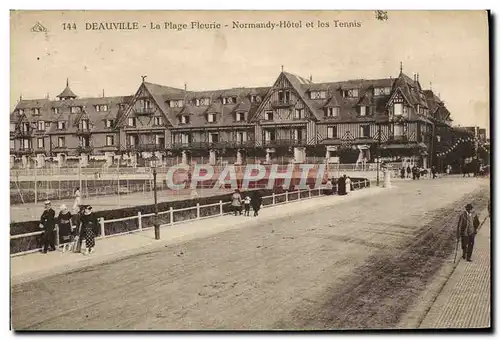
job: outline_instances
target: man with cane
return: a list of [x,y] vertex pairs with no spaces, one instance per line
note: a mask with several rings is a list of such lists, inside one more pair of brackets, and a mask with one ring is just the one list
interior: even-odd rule
[[478,216],[472,210],[473,208],[471,204],[467,204],[464,211],[460,214],[457,226],[457,242],[455,256],[455,261],[458,249],[458,244],[461,240],[462,252],[462,258],[470,262],[472,261],[471,258],[474,245],[475,236],[479,227],[480,222]]

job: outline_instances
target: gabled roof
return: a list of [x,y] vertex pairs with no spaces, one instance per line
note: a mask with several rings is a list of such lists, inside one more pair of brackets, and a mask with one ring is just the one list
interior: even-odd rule
[[317,119],[321,119],[321,116],[314,107],[311,102],[307,97],[303,85],[310,85],[311,82],[302,77],[286,72],[282,72],[282,73],[290,83],[296,91],[300,98],[306,105]]

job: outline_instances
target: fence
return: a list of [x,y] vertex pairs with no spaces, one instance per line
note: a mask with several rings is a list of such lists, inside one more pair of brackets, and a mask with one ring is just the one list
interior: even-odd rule
[[[174,209],[171,207],[165,211],[158,212],[158,220],[164,225],[172,225],[192,220],[197,220],[220,216],[230,213],[229,208],[230,202],[224,202],[221,200],[217,203],[202,205],[198,203],[194,206],[180,209]],[[102,217],[98,219],[100,227],[97,239],[99,239],[139,232],[153,228],[153,223],[154,213],[143,214],[139,211],[137,215],[120,218],[116,219],[106,220]],[[300,200],[307,199],[324,195],[328,189],[320,187],[318,188],[293,191],[270,195],[262,197],[262,207],[274,206]],[[28,238],[42,235],[42,230],[30,233],[11,235],[9,240]],[[352,183],[354,189],[361,189],[371,186],[372,181],[366,180],[363,180]],[[41,247],[11,254],[11,256],[16,256],[41,251]],[[56,242],[59,242],[58,228],[56,225]],[[334,184],[332,192],[337,192],[337,186]],[[123,222],[134,221],[137,221],[132,225]]]

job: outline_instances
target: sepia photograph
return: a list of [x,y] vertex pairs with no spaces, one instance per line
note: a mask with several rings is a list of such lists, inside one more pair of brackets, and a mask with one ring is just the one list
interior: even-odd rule
[[228,11],[178,10],[10,10],[10,327],[12,331],[278,331],[471,330],[491,332],[491,181],[490,12],[485,10],[252,10]]

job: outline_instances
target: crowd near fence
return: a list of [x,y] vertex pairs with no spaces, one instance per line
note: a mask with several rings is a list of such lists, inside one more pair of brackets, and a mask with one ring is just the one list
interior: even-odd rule
[[[179,201],[163,202],[159,204],[158,221],[161,225],[172,225],[183,222],[225,215],[231,212],[230,201],[232,193],[223,195]],[[97,239],[137,232],[153,228],[154,218],[154,205],[149,205],[106,211],[100,211],[96,212],[100,226]],[[42,232],[38,230],[39,221],[12,223],[10,229],[10,251],[12,256],[41,251],[40,239]],[[333,185],[333,190],[322,187],[280,192],[274,192],[269,189],[258,189],[262,196],[262,207],[273,206],[335,193],[337,192],[337,185]],[[353,190],[370,187],[373,181],[362,178],[352,178]],[[204,201],[208,204],[199,204]],[[117,218],[112,216],[122,216]],[[56,235],[58,231],[56,226]],[[60,239],[56,236],[56,240]]]

